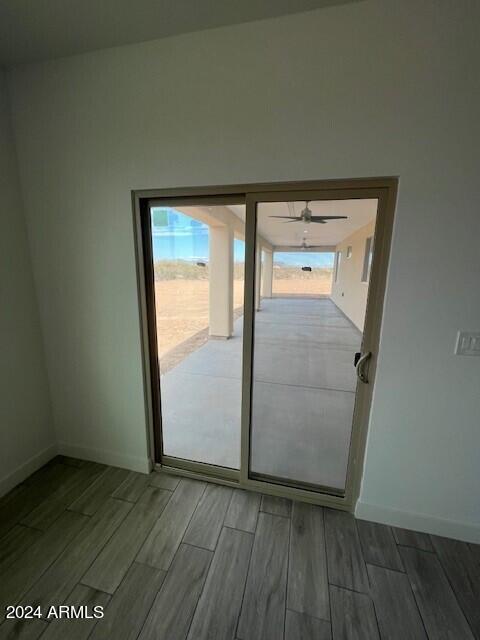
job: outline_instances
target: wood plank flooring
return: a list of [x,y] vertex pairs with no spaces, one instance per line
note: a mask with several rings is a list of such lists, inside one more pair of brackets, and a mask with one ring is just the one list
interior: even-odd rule
[[255,535],[250,568],[247,579],[243,604],[240,617],[237,637],[243,640],[259,640],[263,638],[270,640],[275,640],[281,636],[284,628],[285,604],[287,581],[287,567],[290,521],[286,518],[265,513],[261,513],[259,517]]
[[[157,473],[145,475],[59,456],[0,500],[0,639],[139,640],[466,640],[480,639],[480,546],[358,520],[348,513]],[[82,620],[4,620],[6,605],[48,605],[104,606],[104,618]]]

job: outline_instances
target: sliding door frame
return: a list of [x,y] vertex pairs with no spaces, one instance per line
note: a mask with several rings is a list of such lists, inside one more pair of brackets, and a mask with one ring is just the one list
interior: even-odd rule
[[[140,318],[146,422],[150,457],[154,466],[186,476],[246,488],[264,493],[352,511],[358,497],[362,473],[366,439],[377,360],[398,181],[396,177],[384,177],[300,182],[270,183],[143,190],[132,191],[132,198],[137,270],[137,282]],[[357,388],[345,491],[342,495],[329,493],[327,488],[315,490],[283,485],[276,482],[251,478],[249,472],[250,450],[252,374],[254,327],[256,214],[257,202],[293,200],[323,200],[360,199],[373,198],[378,200],[374,250],[370,278],[362,350],[372,352],[369,368],[369,384],[359,383]],[[246,203],[244,325],[242,389],[241,460],[240,471],[208,464],[173,458],[164,454],[162,448],[160,378],[156,329],[153,260],[150,220],[151,205],[161,206],[233,204]]]

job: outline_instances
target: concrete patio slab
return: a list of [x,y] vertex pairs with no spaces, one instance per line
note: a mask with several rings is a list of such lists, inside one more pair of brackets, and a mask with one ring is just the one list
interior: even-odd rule
[[[286,478],[296,481],[338,488],[344,487],[356,385],[353,357],[361,343],[361,334],[329,299],[274,298],[262,300],[262,310],[256,314],[252,408],[252,469],[258,473]],[[171,456],[235,468],[240,465],[240,447],[242,339],[243,316],[235,321],[233,338],[226,340],[210,340],[161,377],[164,452]]]
[[166,455],[233,468],[239,468],[240,458],[241,379],[222,378],[206,375],[178,373],[173,370],[162,378],[162,389],[163,393],[162,412],[164,451]]
[[314,484],[337,488],[343,488],[345,484],[353,409],[355,395],[351,393],[301,387],[288,387],[269,383],[257,382],[254,386],[252,402],[252,471],[256,473],[288,479],[299,482]]

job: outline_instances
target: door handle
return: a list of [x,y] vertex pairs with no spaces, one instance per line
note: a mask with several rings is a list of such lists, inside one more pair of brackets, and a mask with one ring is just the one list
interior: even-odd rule
[[355,365],[357,376],[359,380],[366,384],[368,383],[368,379],[367,374],[365,370],[365,365],[372,355],[372,352],[366,352],[361,355],[356,353],[355,360]]

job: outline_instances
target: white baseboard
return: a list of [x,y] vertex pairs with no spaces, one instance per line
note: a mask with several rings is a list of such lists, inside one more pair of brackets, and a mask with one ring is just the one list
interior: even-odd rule
[[480,543],[480,523],[472,523],[458,522],[412,512],[408,512],[372,504],[364,503],[359,501],[356,506],[355,515],[358,519],[371,521],[389,525],[460,540],[478,544]]
[[142,457],[132,456],[108,450],[92,449],[81,446],[68,444],[61,441],[58,445],[58,452],[59,454],[100,463],[123,468],[143,473],[149,473],[152,469],[152,464],[148,457]]
[[52,444],[22,464],[14,471],[0,480],[0,497],[4,495],[27,478],[50,460],[57,455],[57,444]]

